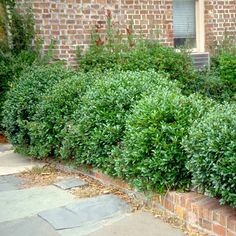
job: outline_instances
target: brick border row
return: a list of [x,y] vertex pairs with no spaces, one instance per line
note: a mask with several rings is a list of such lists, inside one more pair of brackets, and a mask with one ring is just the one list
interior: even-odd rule
[[[227,205],[220,205],[219,199],[213,198],[194,192],[178,192],[172,191],[167,193],[164,195],[159,195],[159,199],[156,205],[161,207],[169,211],[182,220],[191,227],[197,228],[201,231],[205,232],[206,235],[219,236],[236,236],[236,209],[233,208]],[[101,171],[91,168],[88,172],[83,171],[82,170],[83,174],[88,174],[98,180],[106,184],[113,185],[128,191],[132,189],[126,182],[116,179],[110,177],[102,173]]]

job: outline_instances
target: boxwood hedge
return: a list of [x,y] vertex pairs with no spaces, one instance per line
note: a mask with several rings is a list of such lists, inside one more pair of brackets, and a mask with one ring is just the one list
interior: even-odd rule
[[186,97],[175,91],[170,91],[166,89],[160,89],[155,94],[143,98],[134,106],[132,111],[127,120],[125,133],[123,141],[118,150],[114,150],[114,160],[116,172],[122,177],[132,182],[137,188],[145,190],[156,190],[161,192],[171,188],[183,188],[188,186],[190,182],[191,176],[185,166],[187,159],[184,151],[181,145],[181,140],[187,133],[189,125],[197,118],[203,115],[212,103],[209,99],[206,100],[196,95]]
[[222,197],[221,202],[223,203],[227,202],[236,208],[236,105],[234,104],[215,105],[204,117],[195,121],[189,129],[188,136],[184,139],[182,144],[188,155],[188,160],[187,167],[192,174],[193,178],[193,183],[199,190],[207,192],[214,196]]
[[73,113],[79,105],[81,101],[81,97],[83,96],[87,89],[92,84],[95,79],[99,79],[99,74],[95,73],[78,73],[77,75],[64,79],[60,81],[53,86],[43,95],[41,101],[37,104],[36,112],[32,119],[27,126],[29,130],[30,141],[29,152],[30,154],[38,157],[53,156],[55,157],[58,156],[58,151],[60,147],[63,136],[61,136],[61,131],[65,126],[66,123],[70,118]]
[[7,98],[4,104],[3,111],[4,118],[3,119],[3,126],[5,129],[6,134],[11,143],[23,149],[28,146],[29,142],[29,136],[27,128],[27,122],[30,121],[36,112],[37,108],[37,104],[41,101],[42,97],[46,90],[50,90],[53,84],[60,80],[64,78],[70,77],[74,72],[70,70],[65,70],[64,66],[58,65],[50,65],[46,66],[34,66],[24,71],[15,87],[11,89],[7,95]]
[[63,158],[73,157],[80,163],[92,164],[105,170],[110,170],[115,168],[109,166],[110,153],[113,147],[119,144],[123,136],[126,118],[130,111],[132,105],[144,95],[149,93],[157,88],[169,87],[171,89],[179,91],[176,84],[153,71],[143,72],[118,72],[113,71],[104,73],[102,78],[96,81],[92,87],[88,90],[82,99],[82,106],[74,113],[73,118],[64,129],[63,134],[64,139],[61,154]]

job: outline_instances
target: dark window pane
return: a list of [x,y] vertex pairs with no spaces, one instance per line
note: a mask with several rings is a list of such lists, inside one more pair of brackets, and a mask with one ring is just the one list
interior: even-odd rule
[[174,38],[174,47],[187,46],[185,47],[191,48],[195,48],[196,46],[196,39],[194,38]]

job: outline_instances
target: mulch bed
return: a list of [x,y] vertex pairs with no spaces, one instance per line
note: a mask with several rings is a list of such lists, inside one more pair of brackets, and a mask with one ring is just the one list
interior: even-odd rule
[[7,139],[4,135],[4,134],[0,132],[0,143],[4,144],[7,143],[8,143]]

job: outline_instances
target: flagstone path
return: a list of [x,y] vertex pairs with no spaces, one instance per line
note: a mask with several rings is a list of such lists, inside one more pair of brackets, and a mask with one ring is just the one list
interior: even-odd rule
[[85,181],[74,177],[65,178],[51,185],[40,187],[23,188],[22,186],[26,180],[22,179],[15,174],[23,171],[28,168],[43,165],[39,162],[36,162],[28,158],[13,152],[11,145],[7,144],[0,144],[0,236],[87,236],[110,236],[114,235],[121,236],[183,236],[184,234],[179,230],[155,218],[149,212],[139,212],[131,213],[129,205],[123,200],[112,194],[106,194],[90,198],[79,199],[66,189],[75,188],[79,188],[87,184]]

